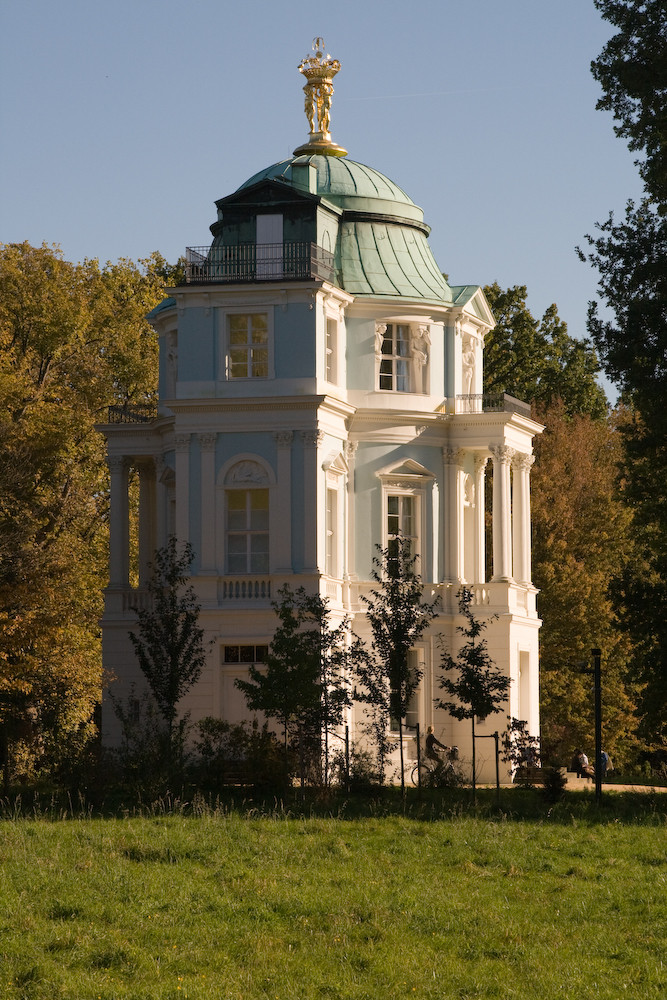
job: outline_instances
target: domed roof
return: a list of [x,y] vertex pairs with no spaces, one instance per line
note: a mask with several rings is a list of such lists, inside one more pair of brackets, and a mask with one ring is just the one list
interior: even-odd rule
[[279,180],[291,185],[298,186],[294,181],[292,171],[293,166],[315,165],[317,172],[317,195],[348,211],[365,211],[374,214],[386,214],[419,223],[423,226],[423,212],[396,183],[375,169],[347,158],[316,154],[289,157],[268,167],[249,178],[238,190],[247,188],[266,180]]
[[[235,193],[241,192],[266,182],[281,182],[302,193],[306,190],[334,208],[339,219],[334,257],[338,284],[355,296],[371,295],[397,299],[423,299],[440,303],[453,301],[451,290],[432,255],[428,242],[429,227],[425,224],[422,211],[397,184],[375,169],[345,157],[314,153],[304,153],[273,164],[250,177]],[[308,175],[307,167],[315,167],[316,179]]]

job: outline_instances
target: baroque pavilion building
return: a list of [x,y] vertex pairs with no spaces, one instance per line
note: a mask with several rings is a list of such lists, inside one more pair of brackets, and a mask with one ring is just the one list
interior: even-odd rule
[[[349,614],[355,634],[370,638],[361,594],[370,590],[373,556],[399,532],[411,540],[427,597],[439,596],[442,610],[412,655],[425,673],[406,721],[405,750],[415,757],[414,724],[432,725],[441,742],[458,745],[463,759],[471,757],[470,726],[435,708],[441,635],[452,650],[458,648],[458,593],[464,584],[472,591],[474,615],[488,622],[484,634],[492,659],[512,680],[507,711],[477,726],[481,736],[505,727],[505,714],[527,721],[530,733],[539,734],[538,619],[531,575],[530,480],[533,436],[541,431],[527,405],[506,395],[483,395],[484,340],[495,324],[481,286],[449,286],[431,254],[422,210],[386,175],[350,159],[330,137],[331,80],[340,67],[317,38],[314,54],[301,62],[310,135],[293,156],[261,170],[219,202],[210,245],[187,249],[186,279],[148,317],[159,336],[159,400],[156,413],[113,409],[105,426],[110,474],[110,576],[102,622],[104,667],[114,678],[114,695],[122,699],[141,678],[128,634],[136,623],[132,609],[147,599],[145,586],[154,552],[172,536],[193,546],[192,578],[207,639],[213,640],[203,676],[185,700],[194,722],[210,714],[237,722],[250,716],[234,680],[246,677],[249,663],[261,663],[277,623],[271,604],[283,584],[322,594],[338,620]],[[103,740],[111,745],[119,740],[119,726],[107,696],[103,701]],[[481,779],[494,775],[493,740],[478,746]],[[139,524],[131,524],[129,491],[139,479]],[[348,719],[352,741],[359,738],[362,706],[354,705]],[[492,478],[492,527],[485,524],[485,481]]]

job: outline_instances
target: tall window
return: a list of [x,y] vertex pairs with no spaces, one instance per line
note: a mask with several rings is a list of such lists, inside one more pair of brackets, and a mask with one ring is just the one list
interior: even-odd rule
[[[419,720],[419,713],[420,691],[418,687],[414,692],[406,707],[406,714],[403,721],[403,728],[404,732],[408,732],[415,731]],[[415,675],[421,665],[423,673],[423,665],[419,661],[419,654],[418,650],[410,650],[408,653],[408,667],[411,677]],[[390,730],[397,733],[399,730],[399,720],[391,714],[390,719]]]
[[325,570],[327,575],[331,577],[338,577],[337,555],[337,490],[328,488],[326,492],[326,555]]
[[417,497],[410,495],[388,495],[387,500],[387,545],[390,562],[397,557],[398,551],[397,536],[401,536],[407,543],[406,549],[412,557],[418,553],[417,511]]
[[337,367],[338,363],[337,356],[337,347],[338,325],[336,319],[327,318],[326,325],[326,381],[332,384],[337,384],[338,380]]
[[410,345],[410,329],[408,325],[400,324],[387,324],[382,337],[379,376],[379,389],[384,390],[391,390],[405,392],[411,391],[410,372],[411,368]]
[[230,574],[269,573],[269,489],[232,489],[226,491],[226,533],[227,569]]
[[267,378],[269,374],[269,336],[267,315],[263,313],[231,314],[229,318],[228,378]]

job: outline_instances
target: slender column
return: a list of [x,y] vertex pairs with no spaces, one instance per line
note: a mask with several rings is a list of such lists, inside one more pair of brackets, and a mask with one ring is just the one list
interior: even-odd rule
[[517,454],[514,458],[513,464],[514,470],[514,493],[513,506],[514,576],[518,582],[528,585],[531,581],[531,525],[530,502],[530,470],[534,462],[534,456],[526,454]]
[[155,521],[155,466],[153,460],[149,458],[137,460],[136,465],[139,475],[139,513],[138,536],[138,558],[139,586],[145,586],[150,578],[151,570],[150,566],[153,560],[156,548]]
[[318,497],[320,492],[319,469],[317,460],[318,446],[322,442],[323,434],[319,431],[302,431],[302,437],[304,449],[304,481],[303,485],[304,493],[304,573],[318,573],[318,526],[317,521]]
[[444,581],[450,583],[457,583],[461,581],[460,562],[461,553],[459,544],[462,518],[461,500],[459,487],[460,469],[460,464],[463,454],[462,450],[444,446],[442,450],[444,479],[444,561]]
[[292,549],[291,526],[292,508],[291,485],[291,450],[293,438],[293,432],[289,430],[283,430],[273,433],[277,448],[277,500],[280,524],[280,531],[276,538],[272,540],[272,548],[277,572],[285,574],[292,574]]
[[190,433],[175,435],[175,533],[177,540],[181,543],[189,542],[189,469]]
[[356,562],[355,555],[356,538],[355,523],[355,462],[358,443],[353,441],[348,441],[345,445],[345,455],[347,462],[347,473],[345,497],[344,524],[344,544],[343,548],[345,565],[343,572],[343,578],[348,581],[354,578]]
[[514,449],[504,445],[492,445],[490,449],[493,461],[493,581],[509,581],[512,577],[511,559],[512,555],[511,528],[511,482],[510,473],[511,461],[514,455]]
[[215,505],[216,498],[215,479],[215,454],[217,437],[217,433],[203,433],[198,435],[198,440],[200,449],[201,475],[200,490],[201,518],[200,563],[202,573],[214,573],[216,569],[216,558]]
[[486,537],[485,524],[485,471],[488,460],[488,455],[476,455],[474,463],[475,491],[474,530],[474,583],[486,583],[486,546],[485,541]]
[[128,468],[125,458],[120,456],[108,456],[107,461],[110,473],[110,544],[109,587],[128,587],[129,548],[129,515],[128,492]]
[[166,490],[162,478],[165,468],[164,458],[160,455],[154,459],[155,467],[155,486],[156,496],[155,500],[156,518],[156,548],[164,547],[167,539],[166,512],[166,505],[167,501]]

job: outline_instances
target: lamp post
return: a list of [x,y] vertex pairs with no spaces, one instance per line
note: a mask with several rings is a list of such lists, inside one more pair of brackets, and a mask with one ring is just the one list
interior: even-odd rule
[[601,763],[602,745],[601,691],[601,649],[594,648],[590,650],[594,667],[581,670],[582,672],[593,676],[594,684],[594,709],[595,731],[595,764],[594,768],[595,780],[595,793],[596,803],[600,804],[602,796]]
[[591,653],[593,660],[594,694],[595,724],[595,792],[596,802],[600,805],[602,794],[601,758],[602,752],[601,713],[601,650],[597,648],[592,648]]

